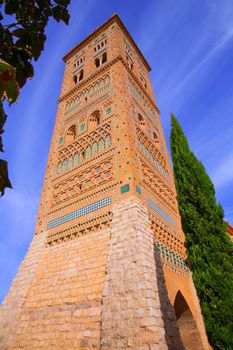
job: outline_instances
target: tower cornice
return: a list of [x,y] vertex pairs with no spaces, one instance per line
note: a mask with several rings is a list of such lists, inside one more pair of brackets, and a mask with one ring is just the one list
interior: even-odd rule
[[67,62],[67,60],[71,58],[72,54],[73,55],[85,46],[95,38],[102,32],[108,28],[108,27],[114,23],[117,23],[120,27],[125,35],[130,41],[141,58],[149,71],[151,71],[151,68],[149,64],[145,58],[137,45],[129,32],[120,18],[117,14],[115,14],[110,18],[98,28],[76,46],[67,53],[63,58],[64,61]]

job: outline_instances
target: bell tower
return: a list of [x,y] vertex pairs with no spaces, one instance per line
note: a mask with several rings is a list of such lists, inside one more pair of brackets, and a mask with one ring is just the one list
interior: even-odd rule
[[118,16],[116,14],[74,48],[64,57],[65,71],[41,198],[39,207],[34,239],[7,296],[0,309],[0,343],[3,349],[166,349],[209,349],[199,304],[189,268],[186,263],[186,254],[172,171],[160,120],[159,110],[155,101],[149,76],[151,68]]

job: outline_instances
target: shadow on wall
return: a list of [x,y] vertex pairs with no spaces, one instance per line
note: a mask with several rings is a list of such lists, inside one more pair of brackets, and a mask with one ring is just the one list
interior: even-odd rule
[[194,318],[189,307],[182,294],[180,291],[178,291],[175,299],[174,306],[175,311],[177,319],[177,323],[179,328],[181,338],[185,349],[190,350],[199,350],[203,349],[203,347],[199,332]]
[[186,350],[181,340],[182,336],[179,330],[177,321],[176,320],[176,316],[174,308],[171,303],[168,296],[166,287],[165,283],[165,279],[160,258],[156,251],[156,248],[154,248],[154,254],[156,266],[157,279],[158,283],[158,289],[161,307],[161,310],[163,318],[165,329],[165,337],[169,350]]

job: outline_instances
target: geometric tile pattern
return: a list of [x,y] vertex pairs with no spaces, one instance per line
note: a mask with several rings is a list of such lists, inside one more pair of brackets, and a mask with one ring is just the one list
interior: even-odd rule
[[169,222],[174,226],[177,227],[177,223],[166,213],[161,209],[154,203],[148,198],[146,200],[148,206],[150,207],[159,214],[165,219]]
[[80,209],[74,211],[61,217],[51,221],[48,224],[48,229],[50,229],[67,222],[80,217],[94,211],[109,205],[111,204],[111,197],[108,197],[86,206]]

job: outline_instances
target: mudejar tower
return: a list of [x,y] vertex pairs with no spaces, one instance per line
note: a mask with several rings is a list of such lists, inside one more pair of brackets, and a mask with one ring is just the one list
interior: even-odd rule
[[63,57],[66,65],[57,114],[39,208],[34,239],[7,296],[0,309],[0,349],[190,349],[194,350],[209,349],[199,305],[191,274],[185,262],[186,254],[171,167],[160,121],[159,110],[155,101],[149,77],[150,67],[118,16],[115,15]]

